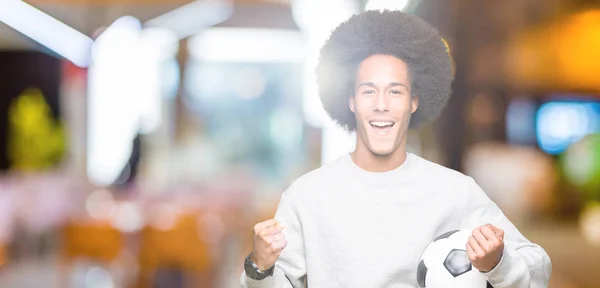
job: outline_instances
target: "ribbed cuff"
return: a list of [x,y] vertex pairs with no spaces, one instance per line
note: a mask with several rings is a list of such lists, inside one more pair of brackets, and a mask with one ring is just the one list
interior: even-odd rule
[[518,255],[515,255],[516,251],[505,249],[499,263],[492,270],[488,272],[484,272],[478,271],[482,276],[488,280],[493,287],[502,287],[507,285],[515,281],[518,277],[520,272],[519,269],[519,260]]
[[245,274],[243,271],[240,280],[240,282],[246,285],[242,285],[242,287],[249,288],[269,288],[274,287],[275,281],[275,277],[271,276],[269,276],[264,279],[260,280],[256,280],[252,279]]

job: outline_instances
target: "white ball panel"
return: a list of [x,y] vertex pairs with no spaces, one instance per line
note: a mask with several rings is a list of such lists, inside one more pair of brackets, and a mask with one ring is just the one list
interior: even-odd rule
[[450,283],[454,280],[454,277],[445,269],[443,265],[437,265],[434,269],[429,269],[426,278],[426,288],[447,288]]
[[450,245],[455,249],[466,249],[466,244],[468,241],[469,236],[471,236],[471,232],[466,230],[462,230],[452,235],[451,236],[448,240],[448,241],[452,243]]
[[486,280],[478,273],[473,270],[470,271],[455,278],[450,282],[451,286],[446,287],[467,288],[485,288],[487,284]]
[[442,266],[445,259],[448,254],[452,249],[451,244],[446,238],[441,240],[437,241],[430,245],[426,250],[427,253],[423,255],[422,259],[424,260],[426,265],[428,268],[438,266]]

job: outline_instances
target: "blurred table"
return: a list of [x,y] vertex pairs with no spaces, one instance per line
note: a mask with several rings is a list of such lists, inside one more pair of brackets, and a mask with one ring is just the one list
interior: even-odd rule
[[538,225],[519,229],[530,240],[540,245],[546,250],[550,257],[552,262],[553,270],[550,288],[600,288],[600,248],[592,246],[586,242],[582,236],[579,228],[576,223],[541,223]]

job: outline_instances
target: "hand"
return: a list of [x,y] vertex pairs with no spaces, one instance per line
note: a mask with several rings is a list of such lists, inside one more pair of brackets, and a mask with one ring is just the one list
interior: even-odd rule
[[266,221],[259,223],[254,226],[253,246],[253,250],[251,254],[251,260],[257,265],[260,270],[265,271],[274,266],[282,250],[286,247],[287,243],[283,233],[283,227],[278,221],[271,219]]
[[472,236],[469,237],[466,247],[469,258],[473,266],[481,272],[490,272],[500,261],[504,248],[504,231],[489,224],[473,229]]

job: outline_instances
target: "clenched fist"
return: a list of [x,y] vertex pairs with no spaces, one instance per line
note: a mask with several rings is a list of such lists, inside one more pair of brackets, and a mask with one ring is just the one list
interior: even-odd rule
[[284,227],[277,221],[272,219],[259,223],[254,226],[253,249],[251,256],[251,260],[257,265],[260,270],[265,271],[272,267],[274,265],[282,251],[286,246],[287,242],[282,232]]
[[489,224],[477,228],[472,231],[472,236],[469,237],[466,247],[469,258],[473,266],[481,272],[489,272],[500,262],[504,248],[504,231]]

